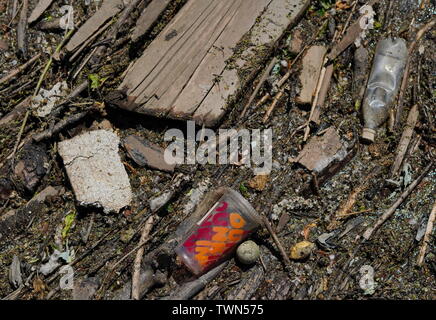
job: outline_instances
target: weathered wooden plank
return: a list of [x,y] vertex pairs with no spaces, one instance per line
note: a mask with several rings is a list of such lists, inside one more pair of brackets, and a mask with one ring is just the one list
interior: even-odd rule
[[[280,39],[286,29],[297,20],[309,4],[310,0],[205,0],[199,1],[189,0],[162,32],[146,49],[141,57],[132,65],[118,89],[126,94],[126,100],[117,102],[121,107],[141,113],[159,115],[180,119],[194,119],[200,124],[215,125],[226,112],[228,98],[238,92],[242,85],[238,76],[238,69],[251,67],[250,61],[255,57],[258,48],[263,48],[264,52],[272,49],[274,44]],[[234,59],[238,67],[228,68],[227,62],[234,54],[234,49],[243,38],[247,47],[243,54]]]
[[248,0],[243,1],[237,12],[232,19],[214,45],[209,51],[187,84],[184,90],[173,104],[170,115],[175,118],[180,117],[188,117],[195,111],[214,85],[217,76],[221,74],[226,65],[226,60],[230,58],[233,54],[233,49],[241,38],[251,27],[270,0]]
[[138,97],[138,102],[143,103],[151,97],[156,95],[158,99],[162,95],[162,91],[168,88],[178,77],[182,72],[182,70],[191,64],[195,58],[201,51],[206,49],[205,46],[209,41],[213,43],[214,30],[218,27],[219,22],[228,10],[233,1],[216,1],[203,14],[196,25],[192,28],[192,32],[187,33],[180,41],[180,47],[173,46],[172,50],[172,54],[161,60],[158,66],[141,84],[132,94]]
[[[242,61],[236,62],[242,69],[254,56],[255,52],[253,49],[260,46],[271,46],[278,41],[283,34],[301,15],[310,3],[310,0],[272,0],[269,4],[267,9],[262,15],[259,22],[255,25],[251,31],[251,39],[252,47],[246,50]],[[215,126],[227,111],[227,104],[229,97],[235,94],[242,87],[236,69],[226,69],[222,72],[220,81],[216,83],[194,114],[193,117],[196,122],[208,126]]]
[[128,96],[132,96],[132,101],[135,97],[131,94],[157,66],[160,61],[170,54],[170,50],[179,43],[181,38],[189,31],[199,18],[202,12],[210,6],[213,1],[211,0],[204,0],[197,2],[194,0],[189,0],[173,19],[147,48],[144,53],[134,64],[124,79],[119,88],[124,91]]
[[171,0],[153,0],[143,11],[140,16],[136,23],[135,29],[133,31],[131,35],[131,40],[135,41],[147,32],[154,23],[167,7]]
[[70,52],[74,50],[84,42],[96,32],[106,21],[114,16],[122,10],[124,6],[123,0],[105,0],[102,5],[90,19],[85,22],[73,36],[67,44],[65,49]]
[[52,0],[40,0],[32,12],[29,18],[28,17],[28,22],[29,24],[37,20],[45,11],[51,4],[54,1]]
[[147,103],[142,108],[149,110],[158,110],[169,111],[175,101],[186,85],[190,78],[206,55],[208,51],[234,15],[242,1],[240,0],[224,1],[220,2],[220,7],[215,10],[210,16],[211,19],[206,19],[203,24],[202,28],[198,29],[185,44],[185,50],[181,50],[173,60],[167,64],[165,72],[160,73],[161,82],[156,81],[146,89],[138,99],[139,104],[143,102],[142,97],[156,97]]

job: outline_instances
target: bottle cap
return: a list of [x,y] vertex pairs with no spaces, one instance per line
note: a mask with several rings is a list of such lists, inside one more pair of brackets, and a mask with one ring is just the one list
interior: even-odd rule
[[374,142],[376,131],[372,129],[368,128],[364,128],[362,132],[362,139],[363,139],[369,142]]

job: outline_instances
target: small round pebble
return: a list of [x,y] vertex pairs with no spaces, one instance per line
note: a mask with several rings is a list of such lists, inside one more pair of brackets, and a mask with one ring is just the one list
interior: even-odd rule
[[299,260],[307,258],[311,253],[315,246],[312,242],[306,241],[301,241],[293,246],[291,249],[290,258],[295,260]]
[[258,259],[260,255],[260,251],[259,246],[253,241],[249,240],[244,242],[239,245],[236,252],[238,259],[241,263],[249,265],[249,264],[253,264]]

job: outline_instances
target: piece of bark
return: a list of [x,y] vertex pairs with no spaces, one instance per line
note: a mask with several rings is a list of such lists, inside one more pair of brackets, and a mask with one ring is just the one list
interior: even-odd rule
[[353,44],[359,35],[363,30],[360,25],[360,17],[358,20],[349,27],[345,35],[341,41],[332,48],[331,52],[327,56],[330,60],[334,59],[352,44]]
[[419,113],[418,106],[414,105],[411,109],[408,116],[407,121],[396,151],[396,157],[391,169],[391,178],[393,178],[397,175],[406,153],[411,140],[416,123],[418,119]]
[[124,6],[123,0],[105,0],[102,5],[100,9],[98,9],[96,13],[81,26],[69,41],[66,46],[66,50],[70,52],[74,50],[78,47],[83,43],[97,31],[106,21],[114,16],[122,10]]
[[207,273],[192,281],[184,284],[177,289],[170,296],[163,299],[164,300],[185,300],[189,299],[206,287],[206,285],[212,281],[228,264],[228,262],[224,262],[216,267],[207,272]]
[[147,166],[151,168],[156,169],[167,172],[173,172],[176,164],[170,164],[166,163],[164,156],[164,149],[150,142],[143,138],[138,136],[130,135],[124,139],[123,144],[127,151],[129,156],[140,166]]
[[365,90],[366,80],[368,76],[369,60],[368,50],[362,46],[361,46],[355,50],[354,57],[353,83],[353,93],[354,99],[360,101],[363,97]]
[[296,102],[300,104],[310,104],[314,95],[316,90],[326,51],[326,48],[322,46],[311,46],[307,51],[302,60],[303,67],[299,77],[299,80],[301,84],[301,88],[300,92],[296,98]]
[[39,0],[38,3],[32,12],[29,18],[28,19],[28,23],[30,24],[39,19],[40,17],[51,4],[54,1],[52,0]]
[[147,32],[150,28],[157,20],[158,18],[168,6],[171,0],[153,0],[143,11],[140,16],[136,23],[136,25],[131,35],[132,41],[135,41]]
[[20,14],[20,18],[17,27],[17,45],[19,52],[24,56],[28,55],[27,54],[27,24],[28,4],[28,0],[23,0],[22,7]]

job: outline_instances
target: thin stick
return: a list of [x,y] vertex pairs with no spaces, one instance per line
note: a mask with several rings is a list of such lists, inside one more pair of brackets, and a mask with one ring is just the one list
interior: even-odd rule
[[397,174],[405,156],[406,152],[411,140],[416,123],[419,115],[418,106],[414,105],[411,109],[409,113],[406,125],[403,132],[399,143],[397,149],[397,154],[393,165],[391,171],[391,179]]
[[284,94],[284,90],[282,88],[279,93],[275,96],[273,101],[269,108],[268,109],[263,119],[263,123],[266,123],[269,117],[275,108],[277,104]]
[[40,58],[41,54],[41,52],[33,57],[28,61],[22,65],[17,68],[13,70],[7,75],[1,78],[0,80],[0,84],[7,82],[13,78],[18,74],[24,70],[39,58]]
[[[141,264],[144,253],[144,247],[142,246],[137,252],[134,264],[132,280],[132,291],[131,295],[134,300],[140,300],[140,276]],[[146,222],[142,231],[140,239],[140,244],[145,244],[149,239],[149,235],[151,230],[153,226],[154,217],[155,216],[151,215]]]
[[264,83],[267,79],[269,74],[276,63],[277,63],[278,59],[274,57],[268,66],[263,73],[255,89],[250,97],[241,114],[242,119],[245,115],[249,107],[257,95]]
[[377,221],[372,227],[367,228],[363,235],[364,240],[368,240],[375,231],[388,219],[393,215],[396,210],[402,203],[411,193],[416,187],[420,183],[430,170],[434,164],[433,160],[424,170],[422,174],[407,188],[397,200]]
[[436,18],[434,18],[426,24],[417,32],[415,40],[411,44],[408,50],[408,59],[406,64],[406,68],[404,73],[401,86],[398,100],[398,104],[396,110],[395,122],[394,127],[396,127],[400,122],[403,109],[403,102],[404,92],[406,88],[408,82],[409,74],[409,70],[410,60],[419,40],[420,40],[427,31],[434,27],[436,22]]
[[435,202],[432,209],[431,213],[429,217],[422,245],[418,256],[417,263],[418,266],[422,266],[423,264],[428,244],[430,242],[430,238],[433,230],[434,221],[436,217],[436,202]]
[[53,61],[54,56],[59,54],[62,48],[73,33],[75,29],[71,29],[65,36],[61,42],[57,47],[55,51],[50,57],[40,77],[35,90],[34,95],[35,96],[37,95],[39,91],[43,81],[47,73],[50,68]]
[[285,250],[277,236],[273,229],[268,220],[265,216],[262,216],[262,221],[263,219],[264,224],[272,237],[281,254],[287,268],[289,269],[291,265],[291,262]]
[[26,40],[27,19],[28,9],[28,0],[23,0],[22,7],[20,15],[20,17],[17,28],[17,43],[18,49],[24,54],[22,55],[26,55],[27,51]]

